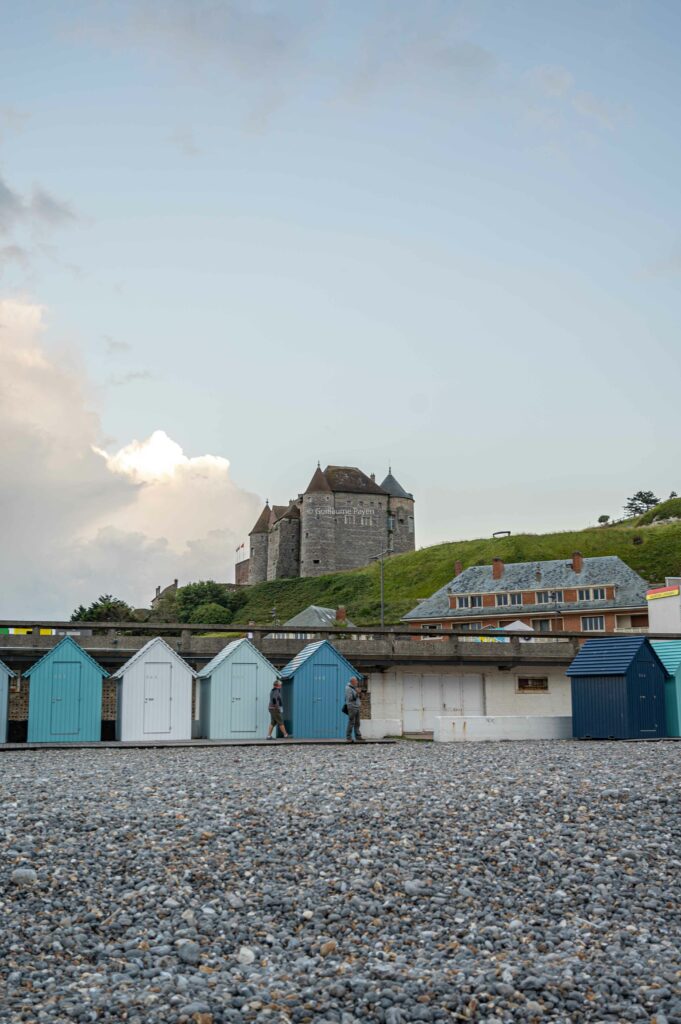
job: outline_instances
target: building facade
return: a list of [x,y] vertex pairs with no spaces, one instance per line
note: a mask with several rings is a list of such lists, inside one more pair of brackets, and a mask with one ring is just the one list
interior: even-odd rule
[[648,631],[648,613],[646,598],[647,583],[617,556],[585,558],[577,551],[569,559],[505,564],[501,558],[494,559],[491,565],[471,567],[463,571],[458,563],[455,578],[407,614],[403,621],[419,625],[424,632],[446,628],[472,632],[493,628],[504,628],[519,621],[535,632],[635,633]]
[[[307,577],[362,567],[381,554],[415,550],[414,497],[402,488],[390,471],[381,484],[355,467],[329,466],[324,470],[318,465],[305,491],[287,505],[265,505],[249,536],[248,582],[252,584],[282,578]],[[239,566],[238,579],[246,580],[243,561]]]

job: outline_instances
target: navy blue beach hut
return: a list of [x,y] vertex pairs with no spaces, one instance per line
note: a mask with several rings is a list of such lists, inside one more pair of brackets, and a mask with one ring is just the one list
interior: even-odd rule
[[665,713],[665,681],[670,675],[647,638],[643,636],[629,636],[587,640],[565,673],[571,678],[573,737],[585,739],[634,739],[663,737],[667,735]]
[[288,733],[299,738],[344,738],[348,719],[340,710],[345,702],[345,687],[352,676],[362,679],[361,675],[335,648],[328,640],[309,643],[284,667],[280,674],[283,681],[283,694],[284,716]]
[[110,675],[70,637],[66,637],[23,674],[30,678],[28,730],[28,743],[99,741],[101,737],[102,703],[102,679]]
[[14,677],[15,673],[11,670],[0,660],[0,743],[7,743],[9,694],[9,680]]

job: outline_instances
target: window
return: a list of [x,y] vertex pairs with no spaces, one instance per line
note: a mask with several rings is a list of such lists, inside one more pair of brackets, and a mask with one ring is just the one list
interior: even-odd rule
[[422,624],[421,627],[422,631],[434,631],[439,628],[439,624],[433,624],[427,623],[429,624]]
[[551,624],[550,619],[532,619],[532,628],[537,632],[549,632],[551,628]]
[[469,596],[458,596],[457,599],[457,608],[469,608]]
[[581,601],[596,600],[606,600],[606,591],[604,587],[595,587],[593,588],[586,588],[578,590],[578,599]]
[[605,631],[604,616],[600,615],[596,615],[594,616],[583,616],[581,619],[581,625],[582,631]]
[[519,677],[517,680],[517,692],[522,693],[527,693],[548,692],[548,677]]
[[478,607],[482,607],[483,602],[482,599],[482,595],[470,595],[470,607],[473,608]]
[[457,625],[463,631],[476,631],[480,630],[484,627],[481,622],[464,622]]
[[509,594],[496,594],[496,606],[504,606],[509,604]]
[[313,564],[317,565],[318,564],[320,563],[320,560],[318,559],[313,559]]
[[522,593],[519,592],[515,593],[510,593],[510,605],[522,605],[523,601],[522,600]]
[[413,535],[414,531],[414,519],[411,515],[408,518],[408,533]]
[[390,515],[388,517],[388,530],[394,530],[395,524],[395,520],[394,516]]
[[563,593],[560,589],[555,591],[538,591],[536,594],[536,600],[538,604],[560,602],[563,600]]

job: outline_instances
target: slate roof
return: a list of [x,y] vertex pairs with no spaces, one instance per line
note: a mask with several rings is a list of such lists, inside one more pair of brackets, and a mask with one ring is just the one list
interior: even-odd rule
[[[317,627],[334,626],[336,622],[336,609],[311,605],[290,619],[283,623],[284,626],[305,627]],[[347,627],[354,628],[354,624],[348,620],[346,620]]]
[[0,670],[6,672],[10,678],[15,678],[15,673],[0,659]]
[[280,675],[282,679],[290,678],[307,660],[317,653],[318,650],[326,645],[330,648],[334,656],[345,662],[349,669],[358,679],[363,679],[362,674],[355,669],[349,662],[329,641],[325,640],[315,641],[308,644],[281,670]]
[[230,657],[240,648],[245,645],[246,648],[259,659],[264,662],[273,673],[278,674],[277,671],[252,642],[247,637],[242,637],[231,641],[205,666],[197,673],[197,678],[205,678],[211,676],[214,672],[224,661]]
[[176,660],[180,662],[182,666],[188,669],[192,674],[192,676],[197,675],[194,671],[184,659],[161,637],[154,637],[145,644],[122,666],[113,673],[111,678],[121,678],[130,667],[138,660],[148,653],[153,646],[160,645]]
[[269,530],[271,510],[269,504],[266,503],[255,524],[249,534],[249,536],[254,534],[267,533]]
[[[561,590],[610,585],[615,585],[615,599],[560,602],[560,610],[591,611],[621,608],[646,607],[646,582],[617,556],[600,556],[583,559],[583,567],[580,573],[573,572],[571,558],[506,564],[501,579],[493,579],[492,565],[474,566],[465,570],[430,597],[420,603],[405,616],[403,620],[470,618],[508,614],[535,613],[556,611],[555,604],[510,605],[492,608],[449,608],[449,594],[466,594],[503,593],[515,591]],[[542,574],[537,580],[537,570]]]
[[272,522],[277,522],[283,519],[300,519],[300,512],[297,503],[293,502],[287,506],[272,506],[276,510],[282,510]]
[[318,465],[309,484],[305,492],[306,494],[315,493],[331,493],[331,488],[327,479],[324,473]]
[[388,474],[381,484],[381,488],[387,492],[390,496],[398,498],[410,499],[413,500],[413,494],[406,492],[393,475],[390,468]]
[[571,677],[594,676],[619,676],[624,675],[644,645],[650,647],[655,657],[666,676],[670,675],[646,637],[633,635],[623,637],[591,638],[584,643],[566,671],[567,675]]
[[681,663],[681,641],[677,640],[652,640],[651,645],[671,676],[675,676]]
[[26,677],[30,676],[41,664],[65,646],[71,646],[75,648],[77,652],[85,657],[97,670],[105,678],[109,678],[109,673],[86,651],[70,637],[66,636],[54,647],[49,650],[36,662],[28,669],[23,671],[23,675]]
[[387,492],[368,476],[356,467],[329,465],[324,471],[324,476],[332,492],[339,492],[357,494],[376,494],[385,495]]

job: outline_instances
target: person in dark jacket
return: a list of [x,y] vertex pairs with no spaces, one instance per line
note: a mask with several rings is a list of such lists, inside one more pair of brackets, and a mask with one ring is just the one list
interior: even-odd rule
[[353,676],[349,681],[345,690],[345,702],[347,710],[348,721],[346,732],[346,742],[353,742],[353,730],[355,741],[363,742],[360,730],[360,699],[359,682],[357,678]]
[[272,734],[275,726],[277,727],[277,735],[280,736],[283,734],[283,738],[288,738],[288,734],[284,722],[283,715],[282,685],[281,680],[276,679],[270,694],[269,702],[270,722],[267,735],[268,740],[274,739]]

